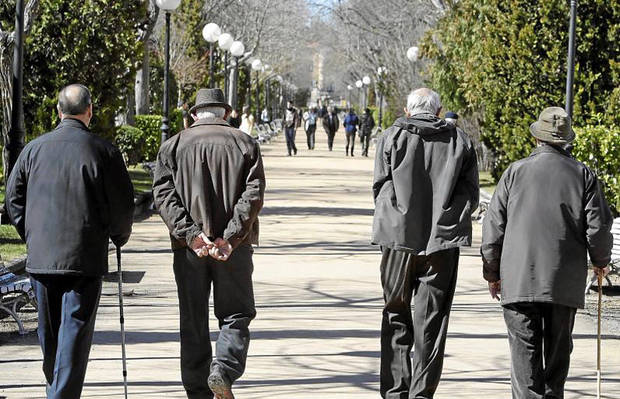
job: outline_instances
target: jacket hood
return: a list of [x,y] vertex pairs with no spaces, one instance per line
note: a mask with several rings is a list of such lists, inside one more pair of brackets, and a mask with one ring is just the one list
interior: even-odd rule
[[411,117],[400,117],[394,124],[395,128],[403,129],[415,134],[428,135],[440,133],[451,130],[453,128],[446,121],[434,115],[425,113],[426,114],[418,114]]

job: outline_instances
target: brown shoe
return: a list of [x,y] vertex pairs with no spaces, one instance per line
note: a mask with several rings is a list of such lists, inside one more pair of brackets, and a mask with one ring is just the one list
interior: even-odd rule
[[225,374],[221,370],[217,369],[212,370],[208,378],[208,385],[211,390],[215,395],[215,399],[235,399],[231,389],[231,384],[229,380]]

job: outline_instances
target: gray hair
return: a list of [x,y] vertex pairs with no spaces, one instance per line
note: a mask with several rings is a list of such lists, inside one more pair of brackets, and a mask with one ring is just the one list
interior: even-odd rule
[[407,99],[407,110],[411,116],[412,115],[428,113],[435,115],[439,112],[442,106],[439,94],[428,88],[421,88],[411,92]]
[[89,90],[86,86],[79,84],[72,84],[65,87],[59,92],[58,99],[58,108],[63,114],[75,116],[84,114],[88,109],[92,102],[91,98],[91,94]]
[[206,106],[208,107],[203,107],[196,109],[195,113],[198,119],[214,118],[218,118],[223,119],[226,113],[226,109],[222,107],[216,106]]

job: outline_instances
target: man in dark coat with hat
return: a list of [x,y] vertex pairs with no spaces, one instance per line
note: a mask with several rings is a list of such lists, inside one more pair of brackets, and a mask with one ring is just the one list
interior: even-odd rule
[[108,248],[110,238],[118,248],[126,243],[131,233],[134,205],[133,187],[121,154],[115,146],[92,133],[89,128],[93,112],[90,91],[84,85],[72,84],[61,90],[58,96],[58,110],[61,121],[56,129],[29,142],[21,153],[8,181],[6,193],[6,209],[21,238],[26,242],[28,250],[26,269],[30,274],[38,306],[38,335],[43,354],[43,371],[46,378],[48,399],[80,399],[88,361],[102,286],[102,276],[108,272]]
[[[258,244],[258,214],[263,204],[265,181],[262,159],[258,143],[250,136],[230,126],[225,120],[231,110],[220,89],[200,89],[197,95],[196,104],[190,111],[195,121],[193,125],[166,141],[159,150],[153,185],[155,202],[162,218],[169,229],[174,257],[173,264],[179,299],[181,348],[181,371],[183,383],[189,399],[213,398],[233,399],[231,386],[244,372],[250,338],[249,324],[256,315],[252,282],[252,244]],[[219,321],[220,331],[213,360],[208,321],[208,306],[211,287],[214,293],[214,312]]]
[[512,394],[514,399],[563,398],[572,347],[572,333],[576,310],[584,307],[584,294],[587,272],[588,254],[597,274],[605,274],[611,257],[612,237],[610,231],[613,219],[596,176],[588,167],[572,158],[564,148],[576,137],[571,127],[571,119],[561,107],[550,107],[542,111],[538,120],[529,127],[538,144],[530,156],[511,164],[501,177],[484,219],[481,251],[483,259],[483,276],[488,282],[490,294],[495,300],[500,297],[508,333],[512,362],[511,372]]

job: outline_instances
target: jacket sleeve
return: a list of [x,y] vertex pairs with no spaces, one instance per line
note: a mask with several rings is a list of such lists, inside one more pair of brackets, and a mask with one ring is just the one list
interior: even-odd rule
[[153,188],[154,202],[164,222],[167,226],[172,236],[178,240],[186,242],[189,247],[193,241],[202,231],[202,227],[196,224],[182,202],[182,201],[176,190],[173,177],[173,169],[166,157],[165,152],[169,146],[164,146],[159,152],[154,173]]
[[9,177],[6,189],[5,207],[9,218],[11,222],[15,227],[21,239],[25,241],[25,216],[27,196],[27,187],[28,177],[26,169],[27,157],[27,152],[25,149],[20,155]]
[[387,135],[383,135],[377,142],[373,183],[373,196],[375,203],[382,188],[387,181],[392,180],[390,159],[391,155],[391,148],[385,148],[386,146]]
[[502,176],[498,184],[485,215],[482,230],[482,237],[481,252],[483,263],[483,275],[484,279],[490,282],[494,282],[500,280],[500,263],[507,220],[507,204],[509,196],[508,183],[511,168],[509,167]]
[[259,213],[263,206],[265,186],[265,178],[263,164],[259,146],[254,144],[248,167],[245,188],[233,209],[233,215],[224,231],[223,238],[229,241],[234,249],[245,239],[257,218]]
[[106,168],[103,181],[110,212],[110,237],[113,243],[118,247],[125,245],[131,235],[133,219],[134,206],[134,192],[132,183],[121,154],[119,150],[115,148],[111,152],[108,167]]
[[610,232],[613,222],[613,217],[606,201],[600,185],[595,175],[591,174],[586,185],[585,202],[586,237],[589,255],[593,265],[599,267],[604,267],[608,265],[611,260],[611,251],[613,244],[613,236]]

